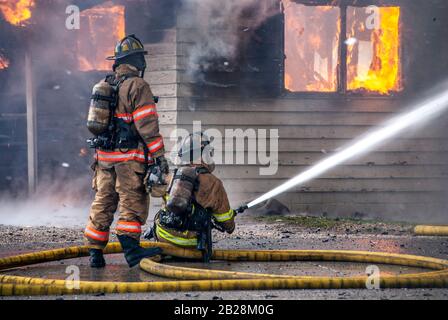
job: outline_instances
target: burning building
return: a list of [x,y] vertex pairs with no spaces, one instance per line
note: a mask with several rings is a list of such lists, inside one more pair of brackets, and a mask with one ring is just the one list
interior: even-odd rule
[[[427,89],[444,80],[448,70],[448,46],[445,42],[447,4],[441,0],[411,3],[405,0],[231,0],[224,2],[202,0],[73,1],[69,3],[46,1],[0,1],[0,77],[5,85],[0,90],[0,144],[8,151],[1,154],[0,180],[5,188],[21,187],[26,179],[23,170],[27,157],[25,93],[18,90],[17,82],[25,82],[11,74],[25,74],[22,61],[31,46],[33,75],[42,80],[35,82],[37,121],[37,172],[41,179],[56,172],[68,178],[88,172],[90,157],[84,143],[88,134],[84,126],[91,86],[111,67],[104,58],[113,50],[114,42],[125,34],[135,33],[143,39],[150,54],[146,76],[155,94],[161,97],[158,107],[163,134],[168,138],[175,128],[191,128],[192,122],[200,120],[204,129],[213,128],[223,132],[229,128],[279,129],[279,171],[273,176],[259,176],[258,164],[219,165],[216,172],[224,181],[234,202],[252,199],[313,164],[396,113]],[[445,221],[448,153],[445,149],[446,135],[443,130],[447,120],[440,118],[427,130],[410,133],[370,154],[354,160],[324,176],[279,196],[292,210],[320,215],[368,217],[427,221],[426,213],[435,221]],[[53,27],[64,24],[64,18],[53,12],[64,12],[67,4],[78,4],[81,10],[81,29],[72,31]],[[62,55],[48,55],[48,47]]]

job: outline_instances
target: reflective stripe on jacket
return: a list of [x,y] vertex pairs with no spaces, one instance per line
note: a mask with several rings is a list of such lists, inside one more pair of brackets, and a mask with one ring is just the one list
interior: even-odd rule
[[127,123],[131,123],[134,121],[138,121],[145,118],[145,117],[154,116],[158,117],[155,104],[148,104],[141,107],[136,111],[132,113],[116,113],[115,116],[116,118],[124,120]]
[[159,124],[157,111],[152,92],[148,83],[138,76],[138,70],[131,65],[123,64],[116,67],[116,73],[118,77],[123,76],[129,76],[120,86],[118,104],[115,113],[115,117],[123,120],[130,125],[133,130],[142,138],[137,149],[127,150],[120,150],[106,151],[102,150],[97,152],[96,157],[98,161],[102,166],[107,168],[112,167],[115,163],[131,161],[145,162],[144,151],[144,144],[149,150],[148,159],[149,162],[165,153],[163,139],[159,131]]
[[[98,150],[97,153],[97,157],[98,161],[108,162],[109,163],[120,162],[135,161],[143,163],[145,163],[145,157],[144,152],[137,149],[131,149],[131,150],[124,152],[109,152]],[[152,159],[148,154],[148,162],[152,164]]]

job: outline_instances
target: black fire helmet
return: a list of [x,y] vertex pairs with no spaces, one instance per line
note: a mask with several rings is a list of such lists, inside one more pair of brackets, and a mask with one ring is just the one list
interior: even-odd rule
[[107,57],[107,60],[119,60],[134,54],[139,54],[146,55],[149,53],[145,50],[141,41],[133,34],[127,36],[118,42],[115,47],[114,51],[114,55]]

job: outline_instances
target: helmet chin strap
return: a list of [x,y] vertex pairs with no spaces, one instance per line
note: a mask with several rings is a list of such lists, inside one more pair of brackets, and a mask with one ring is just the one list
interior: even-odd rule
[[140,71],[140,78],[142,78],[143,80],[145,72],[146,68],[146,66],[141,70]]
[[144,78],[144,75],[147,67],[146,60],[144,56],[139,57],[144,60],[140,62],[143,62],[141,63],[140,76],[142,78]]

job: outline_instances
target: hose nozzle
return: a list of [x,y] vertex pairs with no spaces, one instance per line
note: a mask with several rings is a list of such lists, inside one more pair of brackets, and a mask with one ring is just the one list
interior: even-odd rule
[[246,204],[244,205],[243,205],[237,208],[235,211],[237,214],[243,213],[244,211],[248,209],[248,205]]

